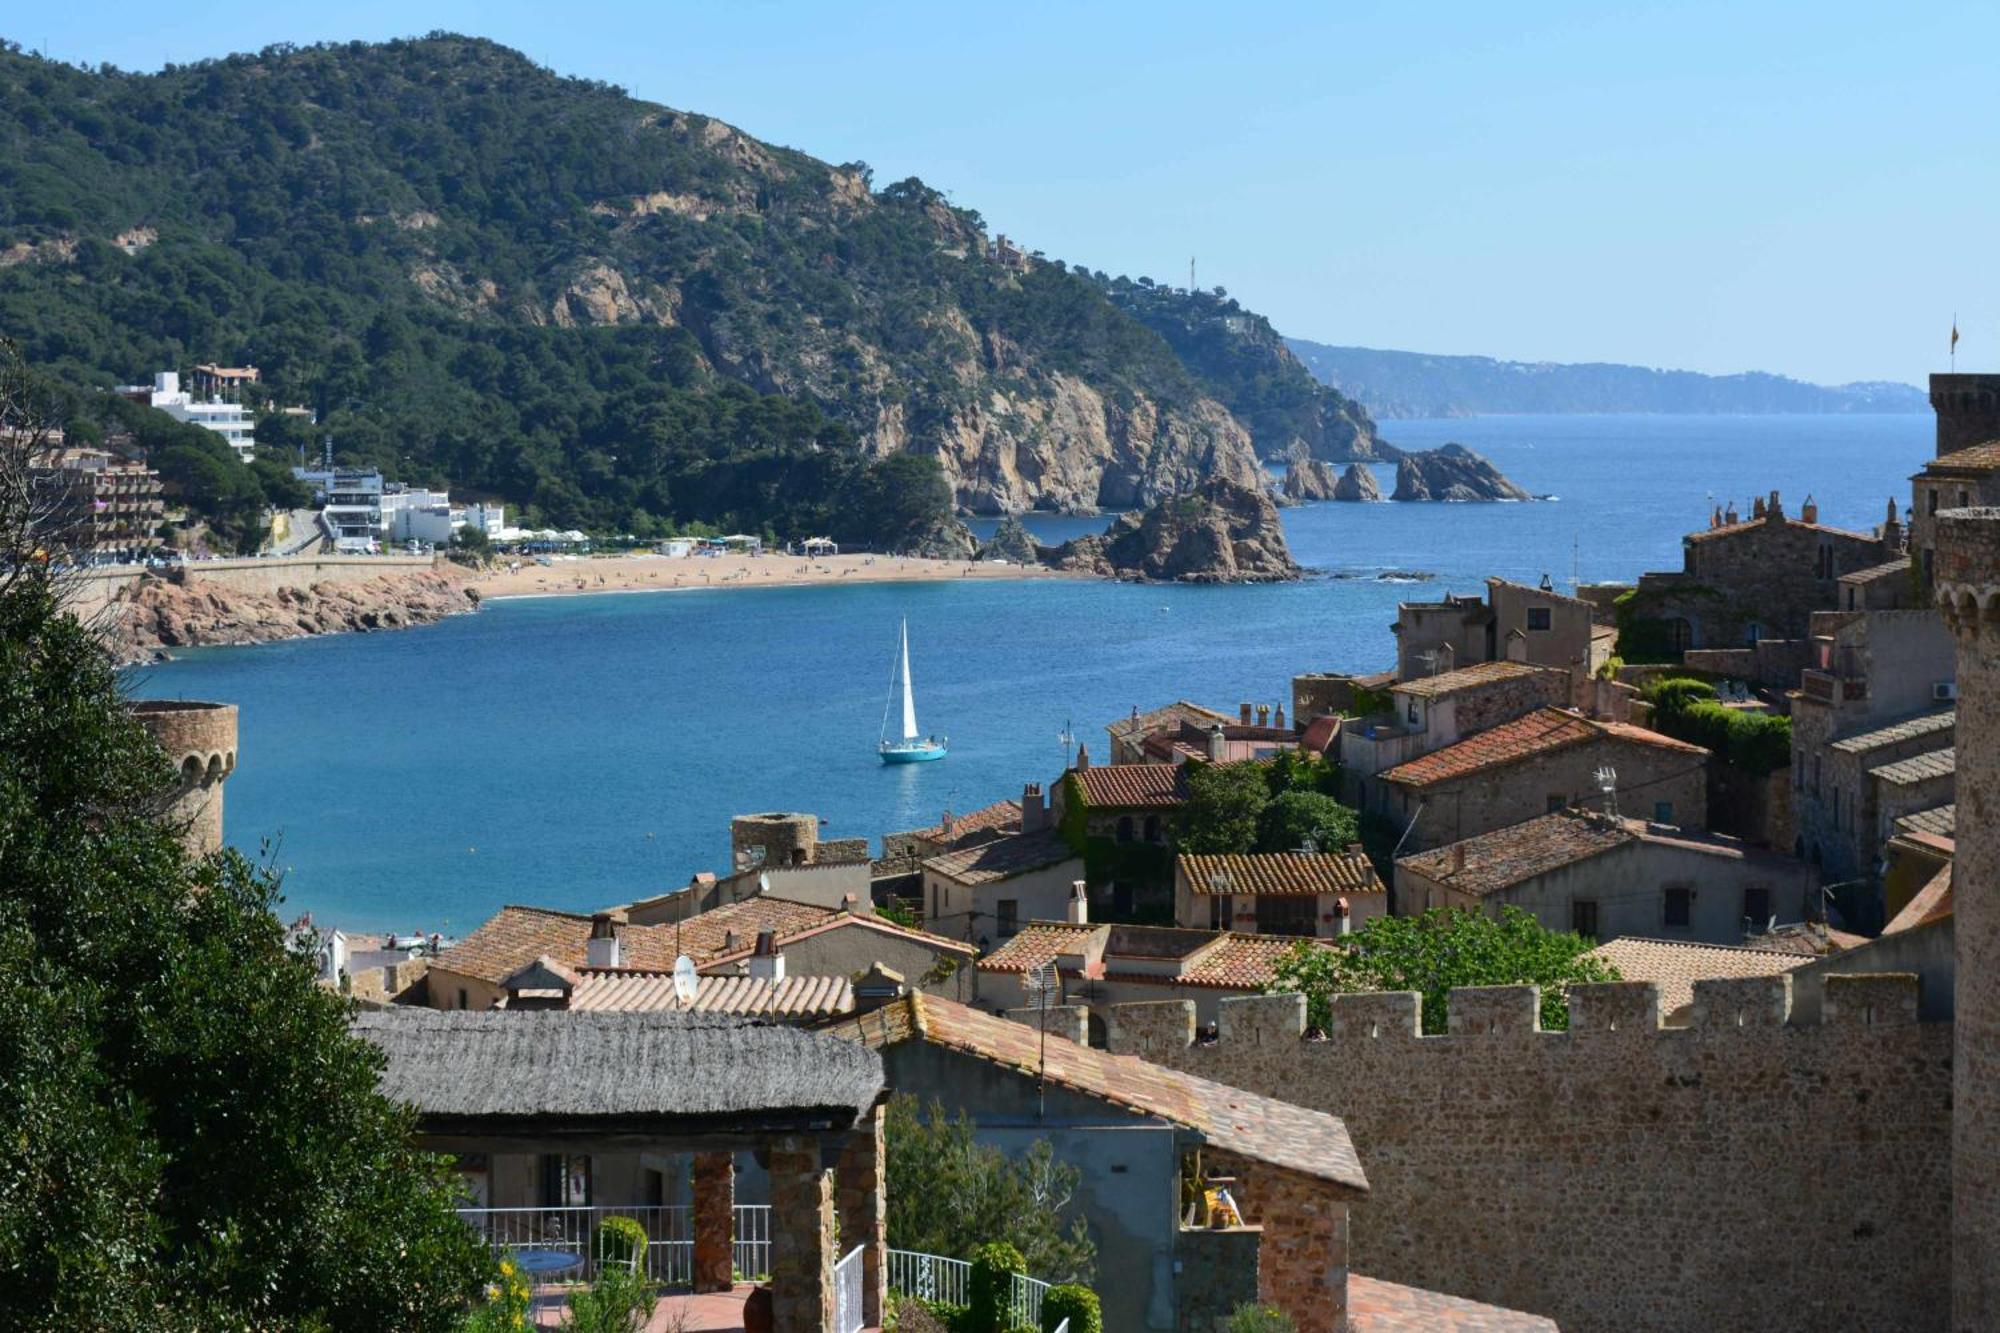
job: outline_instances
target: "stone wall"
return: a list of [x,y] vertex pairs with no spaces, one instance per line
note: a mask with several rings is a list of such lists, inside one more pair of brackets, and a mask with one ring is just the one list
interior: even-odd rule
[[1248,1225],[1241,1227],[1182,1230],[1177,1241],[1174,1259],[1179,1269],[1176,1280],[1176,1328],[1179,1333],[1220,1333],[1232,1313],[1240,1306],[1258,1301],[1259,1252],[1263,1228]]
[[1454,692],[1432,708],[1439,711],[1449,710],[1449,726],[1437,736],[1430,748],[1441,746],[1518,718],[1546,706],[1568,707],[1573,700],[1569,673],[1554,668],[1526,675],[1496,680]]
[[[434,567],[432,556],[306,555],[268,558],[237,558],[190,562],[167,571],[165,576],[188,586],[210,588],[218,591],[265,595],[327,583],[340,584],[364,583],[389,575],[426,571]],[[122,592],[144,577],[160,575],[141,566],[117,565],[82,571],[76,576],[74,606],[80,619],[86,619],[110,606]]]
[[1224,1000],[1218,1041],[1191,1046],[1192,1010],[1176,1001],[1114,1013],[1111,1047],[1225,1083],[1336,1114],[1346,1122],[1371,1182],[1371,1198],[1352,1207],[1352,1263],[1374,1276],[1554,1317],[1568,1333],[1608,1330],[1945,1329],[1948,1316],[1952,1027],[1917,1022],[1914,978],[1830,977],[1825,1023],[1789,1026],[1790,978],[1697,983],[1693,1027],[1659,1030],[1657,990],[1644,982],[1575,988],[1569,1033],[1539,1032],[1534,987],[1453,993],[1450,1036],[1421,1037],[1417,994],[1339,996],[1329,1039],[1302,1039],[1303,1004],[1297,995]]
[[170,825],[181,829],[184,843],[192,854],[202,857],[220,849],[223,841],[224,786],[237,763],[238,708],[234,704],[150,699],[129,705],[133,717],[145,726],[176,769],[176,785],[163,817]]

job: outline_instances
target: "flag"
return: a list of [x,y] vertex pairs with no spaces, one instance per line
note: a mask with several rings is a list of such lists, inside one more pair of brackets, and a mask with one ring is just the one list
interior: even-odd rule
[[1955,355],[1956,346],[1960,338],[1960,334],[1956,324],[1956,320],[1954,315],[1951,330],[1949,351]]

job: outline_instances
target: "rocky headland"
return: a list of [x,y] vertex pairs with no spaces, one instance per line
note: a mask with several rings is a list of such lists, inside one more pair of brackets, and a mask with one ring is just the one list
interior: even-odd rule
[[1119,578],[1197,583],[1279,582],[1302,577],[1303,571],[1291,556],[1275,502],[1265,488],[1215,478],[1142,512],[1122,515],[1104,534],[1073,540],[1043,556],[1055,568]]
[[106,639],[115,660],[122,665],[155,660],[178,648],[259,643],[324,634],[402,628],[429,623],[479,607],[480,594],[468,585],[471,573],[447,564],[428,571],[389,575],[357,583],[325,582],[304,587],[284,587],[269,593],[253,593],[147,575],[121,591],[110,603]]
[[1015,515],[1009,515],[1000,521],[991,538],[978,550],[978,558],[985,560],[1003,559],[1017,564],[1032,565],[1041,561],[1043,550],[1035,541],[1020,518]]
[[1460,502],[1532,500],[1534,496],[1502,475],[1486,458],[1454,442],[1430,451],[1406,452],[1398,462],[1396,484],[1391,499],[1398,501],[1447,501]]

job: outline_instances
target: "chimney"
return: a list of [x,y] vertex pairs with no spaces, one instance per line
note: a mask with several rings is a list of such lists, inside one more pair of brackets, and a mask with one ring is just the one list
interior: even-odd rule
[[947,808],[942,813],[940,824],[940,829],[944,838],[948,840],[952,837],[955,824],[955,815]]
[[1465,867],[1465,845],[1462,841],[1453,845],[1451,849],[1450,866],[1452,873],[1462,872]]
[[1720,504],[1717,504],[1714,508],[1711,518],[1711,528],[1719,527],[1723,525],[1723,512]]
[[1884,547],[1891,552],[1899,552],[1903,546],[1903,534],[1896,502],[1893,496],[1888,500],[1886,520],[1881,531],[1881,540]]
[[1265,704],[1259,704],[1256,709],[1257,719],[1257,725],[1261,728],[1268,727],[1270,719],[1270,706]]
[[1349,901],[1346,897],[1336,898],[1335,915],[1335,933],[1340,936],[1344,936],[1350,933],[1351,925],[1351,913]]
[[618,968],[621,964],[621,953],[618,932],[624,921],[624,913],[600,912],[592,916],[590,933],[586,945],[586,961],[588,966],[595,968]]
[[1741,521],[1739,513],[1732,499],[1724,515],[1724,524],[1733,526]]
[[1762,520],[1766,517],[1767,509],[1763,497],[1753,497],[1752,509],[1751,513],[1753,521]]
[[1074,880],[1072,884],[1065,917],[1070,925],[1088,925],[1088,904],[1085,880]]
[[1246,701],[1239,704],[1239,719],[1241,724],[1246,726],[1252,724],[1253,706],[1250,702]]
[[1285,711],[1282,704],[1278,704],[1275,708],[1273,725],[1282,731],[1286,726]]
[[738,939],[735,931],[731,929],[725,931],[723,946],[723,953],[732,953],[738,948]]
[[902,975],[877,961],[853,983],[853,990],[856,1014],[866,1013],[880,1008],[904,995],[907,989]]
[[844,914],[852,915],[857,913],[858,905],[858,898],[856,894],[850,892],[842,895],[840,911]]
[[1208,736],[1208,756],[1211,762],[1222,762],[1226,749],[1226,739],[1223,724],[1217,723],[1211,727]]
[[1800,521],[1807,524],[1816,524],[1818,520],[1818,512],[1815,496],[1809,493],[1800,511]]
[[1087,750],[1087,745],[1080,742],[1074,763],[1074,768],[1079,771],[1088,769],[1091,765]]
[[1048,806],[1040,783],[1026,783],[1023,789],[1021,800],[1021,829],[1024,834],[1038,832],[1049,826]]
[[752,955],[748,961],[748,976],[774,983],[785,979],[784,957],[776,942],[774,929],[767,927],[759,930]]
[[1781,522],[1784,518],[1779,491],[1774,489],[1770,493],[1766,506],[1766,519],[1773,522]]

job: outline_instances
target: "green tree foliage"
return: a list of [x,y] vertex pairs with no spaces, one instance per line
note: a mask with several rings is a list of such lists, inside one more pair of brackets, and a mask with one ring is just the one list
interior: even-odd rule
[[380,1056],[347,1033],[348,1004],[315,984],[310,965],[290,953],[276,918],[277,881],[232,851],[198,862],[156,817],[174,772],[146,732],[129,717],[101,649],[38,577],[14,577],[0,593],[0,1103],[8,1107],[0,1161],[0,1326],[18,1328],[449,1329],[489,1271],[490,1257],[452,1212],[458,1187],[443,1161],[410,1149],[411,1118],[374,1091]]
[[1225,854],[1247,852],[1255,846],[1265,808],[1271,800],[1265,772],[1256,763],[1190,763],[1187,767],[1188,798],[1183,809],[1179,845],[1181,852],[1200,854]]
[[1357,811],[1340,803],[1333,795],[1338,789],[1338,768],[1318,757],[1286,751],[1269,762],[1191,763],[1188,767],[1189,798],[1183,812],[1178,843],[1180,851],[1208,854],[1290,851],[1299,849],[1309,838],[1322,851],[1340,850],[1361,839],[1362,823]]
[[1343,805],[1330,796],[1311,790],[1289,790],[1271,799],[1261,813],[1258,823],[1257,849],[1265,853],[1298,850],[1309,842],[1321,852],[1340,851],[1359,840],[1359,815],[1353,808]]
[[1653,706],[1652,726],[1663,733],[1706,748],[1735,767],[1753,775],[1762,776],[1788,767],[1791,761],[1791,719],[1784,715],[1730,708],[1718,702],[1713,685],[1692,677],[1662,677],[1649,684],[1643,694]]
[[1278,1307],[1261,1304],[1246,1304],[1237,1308],[1224,1324],[1224,1333],[1294,1333],[1296,1323]]
[[1310,1025],[1321,1032],[1331,1030],[1331,997],[1339,992],[1420,991],[1424,1032],[1446,1032],[1448,992],[1455,987],[1531,984],[1541,986],[1541,1024],[1547,1031],[1567,1028],[1564,986],[1619,979],[1615,969],[1588,954],[1594,943],[1574,933],[1549,931],[1529,913],[1507,906],[1498,920],[1481,913],[1437,908],[1415,917],[1379,917],[1370,920],[1334,948],[1303,940],[1277,962],[1267,993],[1305,993]]
[[899,1094],[888,1103],[885,1128],[889,1242],[896,1247],[969,1260],[982,1245],[1004,1241],[1021,1253],[1027,1273],[1044,1281],[1089,1281],[1096,1252],[1076,1207],[1079,1169],[1056,1161],[1046,1140],[1038,1141],[1017,1158],[977,1142],[970,1117],[952,1117],[938,1101],[921,1110],[913,1097]]
[[1027,1271],[1027,1261],[1019,1250],[1005,1241],[992,1241],[973,1250],[967,1286],[968,1308],[964,1333],[1007,1333],[1012,1323],[1014,1275]]
[[1051,1333],[1067,1319],[1070,1333],[1103,1333],[1101,1303],[1096,1293],[1087,1287],[1074,1284],[1060,1284],[1050,1288],[1044,1295],[1041,1311],[1041,1333]]

